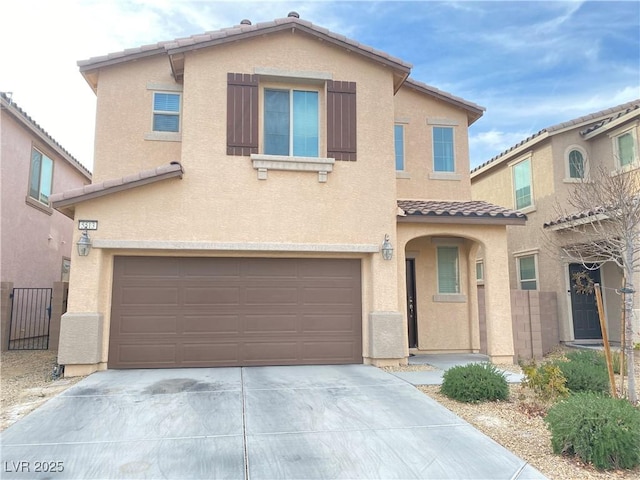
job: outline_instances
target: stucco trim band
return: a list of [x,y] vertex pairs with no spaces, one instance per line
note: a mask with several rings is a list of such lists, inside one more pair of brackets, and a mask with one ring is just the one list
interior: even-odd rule
[[164,250],[196,250],[219,251],[265,251],[288,252],[311,252],[334,253],[377,253],[381,250],[378,244],[324,244],[290,243],[264,243],[206,242],[166,241],[122,240],[94,239],[92,243],[93,248],[117,249]]

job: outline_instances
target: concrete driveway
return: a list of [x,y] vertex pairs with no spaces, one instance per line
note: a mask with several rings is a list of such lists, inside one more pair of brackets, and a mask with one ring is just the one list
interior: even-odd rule
[[93,374],[2,432],[2,478],[99,479],[280,479],[417,479],[525,479],[544,478],[539,472],[403,380],[371,366],[349,365],[325,366],[144,370],[110,370]]

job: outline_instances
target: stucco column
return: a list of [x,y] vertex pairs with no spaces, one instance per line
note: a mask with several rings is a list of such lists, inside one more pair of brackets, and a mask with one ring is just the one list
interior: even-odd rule
[[387,260],[383,259],[382,252],[372,255],[370,266],[371,292],[372,292],[370,312],[368,316],[366,335],[369,344],[365,347],[366,362],[378,365],[406,363],[406,354],[405,324],[398,302],[398,250],[396,238],[392,237],[390,240],[394,247],[393,259]]
[[65,366],[65,376],[85,375],[101,369],[106,368],[107,357],[105,335],[106,328],[104,306],[104,296],[110,288],[103,279],[109,276],[104,270],[109,265],[102,250],[93,248],[86,257],[79,257],[75,251],[72,260],[72,264],[67,312],[61,318],[59,343],[58,348],[58,363]]
[[512,326],[508,261],[506,238],[506,233],[485,244],[485,298],[487,341],[487,353],[493,363],[513,363],[514,352]]

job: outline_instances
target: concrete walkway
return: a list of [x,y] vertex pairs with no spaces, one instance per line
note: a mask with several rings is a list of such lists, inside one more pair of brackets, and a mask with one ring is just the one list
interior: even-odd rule
[[[473,363],[490,362],[489,357],[481,354],[422,354],[409,357],[409,365],[428,365],[435,368],[436,370],[399,372],[392,372],[392,374],[414,385],[441,385],[444,372],[451,367]],[[502,370],[508,383],[520,383],[523,379],[525,375]]]
[[398,377],[369,365],[265,367],[237,368],[142,370],[111,370],[94,373],[2,432],[1,442],[2,479],[252,479],[544,479],[537,470]]

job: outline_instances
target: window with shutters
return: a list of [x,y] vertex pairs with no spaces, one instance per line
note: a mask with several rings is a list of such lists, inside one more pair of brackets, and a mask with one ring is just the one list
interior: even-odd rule
[[229,73],[227,96],[227,154],[240,156],[263,155],[298,157],[325,157],[343,161],[355,161],[357,157],[356,132],[356,84],[352,82],[327,80],[316,82],[319,86],[309,86],[300,81],[300,87],[294,86],[295,79],[289,79],[281,85],[271,81],[261,81],[260,75]]

